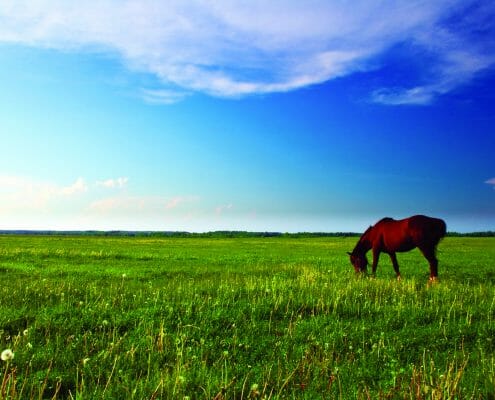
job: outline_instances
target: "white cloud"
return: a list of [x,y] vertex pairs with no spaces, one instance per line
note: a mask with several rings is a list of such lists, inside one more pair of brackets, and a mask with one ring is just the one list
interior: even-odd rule
[[175,90],[157,89],[158,90],[145,89],[141,89],[140,94],[144,101],[150,104],[154,104],[158,105],[163,104],[173,104],[181,101],[189,95],[188,93]]
[[494,186],[494,190],[495,188],[495,178],[490,178],[492,179],[488,179],[488,180],[484,182],[487,184]]
[[[427,105],[434,101],[437,97],[452,91],[458,87],[471,81],[480,73],[486,70],[495,64],[495,41],[490,39],[477,42],[469,38],[469,32],[462,32],[471,29],[484,29],[476,26],[470,26],[455,30],[437,27],[417,33],[414,38],[415,44],[423,49],[434,61],[430,66],[426,66],[425,71],[428,76],[424,78],[425,84],[408,88],[397,87],[393,88],[384,88],[376,90],[372,93],[372,100],[379,103],[395,105],[408,104]],[[495,18],[495,6],[490,10],[482,9]],[[483,19],[480,16],[477,20]]]
[[229,203],[229,204],[217,206],[215,209],[215,213],[217,216],[221,216],[226,211],[232,210],[233,208],[233,204]]
[[132,213],[153,212],[162,208],[166,200],[160,197],[146,196],[115,196],[117,197],[112,197],[95,200],[89,206],[89,210],[107,214],[110,213]]
[[[153,196],[141,195],[122,190],[103,191],[97,189],[101,187],[107,189],[119,189],[127,186],[128,178],[123,177],[99,181],[89,185],[84,178],[78,178],[68,185],[21,176],[0,174],[0,226],[4,229],[117,229],[125,227],[149,226],[155,229],[164,229],[172,223],[182,223],[192,215],[205,214],[201,208],[200,197],[195,195],[169,196],[159,195]],[[114,194],[103,198],[104,193]]]
[[392,105],[402,105],[406,104],[421,105],[426,105],[432,102],[436,94],[433,87],[415,87],[410,89],[398,88],[383,88],[373,91],[372,96],[372,101],[378,103]]
[[156,196],[141,196],[121,195],[117,196],[94,200],[89,206],[89,210],[104,213],[139,213],[160,215],[164,215],[167,211],[171,211],[176,209],[183,205],[195,203],[199,201],[199,196],[178,196],[174,197]]
[[72,198],[87,191],[88,187],[83,178],[79,178],[72,184],[65,186],[61,186],[52,182],[40,181],[25,177],[5,175],[0,175],[0,212],[9,212],[15,210],[23,210],[27,211],[38,210],[43,210],[58,201],[64,200],[68,201]]
[[170,210],[177,208],[182,205],[189,203],[193,203],[198,201],[200,197],[196,196],[177,196],[167,200],[165,205],[165,209]]
[[88,187],[83,178],[78,178],[74,183],[66,187],[62,187],[60,190],[61,195],[70,196],[80,193],[83,193],[87,191]]
[[151,204],[155,203],[155,199],[148,198],[144,198],[130,197],[124,196],[126,197],[113,197],[100,199],[93,201],[89,206],[90,211],[96,211],[102,213],[107,213],[116,211],[125,212],[131,211],[136,212],[144,209],[146,205],[150,206]]
[[160,81],[159,87],[140,88],[139,93],[145,101],[155,104],[170,104],[181,100],[193,90],[219,96],[240,96],[252,94],[288,91],[347,75],[356,71],[376,67],[376,57],[395,44],[408,41],[435,55],[431,69],[436,71],[421,85],[393,89],[382,88],[373,94],[373,100],[388,104],[424,104],[470,80],[479,72],[493,65],[495,49],[478,46],[468,33],[479,27],[480,17],[485,25],[493,24],[490,19],[495,13],[493,6],[474,6],[474,10],[459,19],[464,22],[451,29],[443,22],[453,12],[462,12],[476,2],[472,0],[439,0],[431,2],[420,0],[400,0],[392,2],[378,2],[363,0],[348,2],[274,0],[270,1],[254,0],[249,2],[218,0],[171,0],[164,2],[157,0],[108,0],[96,2],[79,2],[60,0],[3,0],[0,6],[0,41],[63,50],[82,50],[117,54],[129,68],[155,75]]
[[118,177],[120,178],[113,179],[109,179],[102,181],[97,181],[96,185],[102,187],[111,189],[118,188],[123,188],[127,185],[128,181],[128,177]]

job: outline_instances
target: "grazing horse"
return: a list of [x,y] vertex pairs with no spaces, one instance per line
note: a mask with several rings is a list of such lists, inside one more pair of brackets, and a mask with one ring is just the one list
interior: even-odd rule
[[387,253],[390,257],[398,279],[400,279],[399,267],[396,256],[396,252],[407,252],[417,247],[428,261],[430,268],[430,281],[436,280],[438,275],[438,261],[436,257],[436,247],[439,242],[446,234],[446,223],[442,220],[421,215],[417,215],[401,220],[395,220],[391,218],[384,218],[366,230],[359,240],[354,249],[350,254],[350,260],[356,272],[366,272],[368,261],[365,254],[371,249],[373,254],[372,273],[375,275],[379,257],[381,252]]

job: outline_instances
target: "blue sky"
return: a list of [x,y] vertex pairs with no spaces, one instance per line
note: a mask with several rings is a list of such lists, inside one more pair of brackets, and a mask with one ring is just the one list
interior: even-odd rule
[[360,231],[384,216],[399,218],[418,213],[444,217],[451,231],[495,230],[495,6],[489,1],[412,1],[378,2],[362,1],[254,2],[218,1],[105,1],[92,5],[68,1],[4,1],[0,9],[0,229],[118,229],[145,230]]

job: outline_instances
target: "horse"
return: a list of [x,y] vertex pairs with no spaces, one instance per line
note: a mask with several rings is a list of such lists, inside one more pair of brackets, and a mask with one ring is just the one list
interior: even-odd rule
[[433,281],[437,280],[438,274],[438,261],[436,257],[436,248],[439,242],[446,234],[446,224],[442,219],[434,218],[422,215],[416,215],[401,220],[397,220],[387,217],[380,220],[374,226],[370,226],[360,238],[352,252],[348,252],[351,263],[357,273],[362,272],[366,272],[368,263],[366,253],[371,249],[373,254],[372,271],[373,276],[375,275],[379,258],[381,252],[387,253],[390,257],[398,280],[401,279],[398,262],[397,261],[396,252],[405,252],[418,248],[429,263],[430,271],[429,281]]

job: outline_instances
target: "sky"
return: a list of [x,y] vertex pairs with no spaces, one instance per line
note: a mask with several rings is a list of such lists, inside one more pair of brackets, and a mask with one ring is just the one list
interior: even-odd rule
[[486,0],[307,1],[107,0],[88,2],[65,0],[1,0],[0,9],[0,229],[211,231],[222,230],[301,232],[363,231],[382,217],[402,218],[419,213],[444,218],[450,231],[462,232],[495,230],[495,3]]

